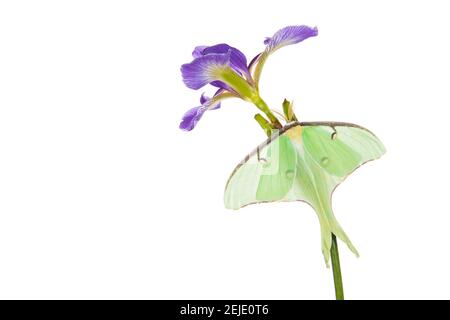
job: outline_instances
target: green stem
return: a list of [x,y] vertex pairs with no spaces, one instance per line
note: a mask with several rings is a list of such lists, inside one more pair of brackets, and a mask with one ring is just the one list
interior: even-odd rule
[[330,254],[331,252],[331,257],[333,274],[335,290],[336,300],[344,300],[344,294],[343,287],[341,270],[340,266],[339,255],[336,236],[332,233],[332,244]]
[[274,126],[274,127],[279,129],[283,127],[282,126],[278,119],[276,117],[270,110],[270,109],[263,99],[262,100],[259,96],[252,102],[262,111],[263,111]]

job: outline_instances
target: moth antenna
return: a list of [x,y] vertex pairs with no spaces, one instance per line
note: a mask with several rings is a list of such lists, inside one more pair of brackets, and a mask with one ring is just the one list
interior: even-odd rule
[[273,109],[271,109],[271,111],[279,116],[280,116],[287,124],[288,120],[282,113],[277,110]]
[[258,146],[256,150],[257,152],[257,156],[258,162],[262,162],[267,163],[267,159],[260,157],[260,149]]

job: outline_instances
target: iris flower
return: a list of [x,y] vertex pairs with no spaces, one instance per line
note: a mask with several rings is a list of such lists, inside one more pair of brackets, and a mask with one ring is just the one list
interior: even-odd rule
[[179,127],[183,130],[188,131],[192,130],[203,116],[206,111],[220,108],[221,101],[227,98],[238,98],[252,103],[266,115],[268,120],[262,119],[270,128],[282,128],[280,123],[260,95],[258,86],[263,66],[270,55],[280,48],[289,45],[298,43],[311,37],[317,36],[318,32],[317,27],[300,26],[289,26],[281,29],[263,42],[266,46],[265,50],[257,55],[248,63],[245,55],[239,50],[224,43],[211,46],[197,46],[192,53],[194,59],[192,62],[182,65],[181,70],[183,81],[188,88],[198,90],[209,84],[219,89],[211,98],[201,94],[200,105],[189,110],[184,114]]

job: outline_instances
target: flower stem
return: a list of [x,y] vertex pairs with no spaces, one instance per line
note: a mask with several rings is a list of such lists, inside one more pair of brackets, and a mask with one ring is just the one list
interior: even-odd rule
[[341,270],[340,266],[339,255],[336,236],[332,233],[332,239],[331,252],[330,250],[331,256],[332,266],[334,282],[335,290],[336,300],[344,300],[344,294],[343,287]]

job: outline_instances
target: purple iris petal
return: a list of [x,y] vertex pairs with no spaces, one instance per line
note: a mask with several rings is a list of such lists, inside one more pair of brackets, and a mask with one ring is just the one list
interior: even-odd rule
[[284,46],[295,44],[304,40],[310,37],[317,36],[318,32],[317,27],[312,28],[307,26],[301,25],[303,26],[289,26],[279,30],[270,38],[266,38],[263,44],[266,44],[269,51],[274,51]]
[[206,85],[207,84],[218,80],[216,73],[218,69],[222,68],[226,68],[230,63],[230,52],[223,54],[211,54],[205,55],[195,59],[191,63],[185,64],[181,66],[181,71],[183,80],[186,86],[192,89],[196,90]]
[[214,97],[215,97],[220,94],[224,92],[224,90],[223,89],[219,89],[214,93]]
[[[191,131],[196,125],[200,120],[205,112],[205,111],[210,110],[214,110],[219,109],[221,105],[219,101],[213,103],[211,98],[208,97],[203,93],[200,98],[201,106],[195,107],[189,110],[183,115],[182,120],[179,126],[179,128],[185,131]],[[223,89],[219,89],[214,96],[223,92]]]
[[254,64],[255,63],[257,62],[262,53],[260,53],[254,57],[251,61],[248,66],[249,71]]
[[[211,103],[211,101],[212,99],[208,97],[203,93],[200,98],[200,103],[208,109],[211,110],[219,109],[221,105],[220,102]],[[223,91],[222,89],[219,89],[214,96]]]
[[209,107],[209,110],[215,110],[220,108],[221,107],[221,103],[219,101],[218,103],[214,104]]
[[199,106],[191,109],[186,112],[183,116],[182,120],[179,126],[180,129],[187,131],[191,131],[196,125],[203,115],[204,113],[207,109],[203,106]]
[[196,48],[195,46],[193,53],[192,51],[192,55],[194,58],[198,58],[204,55],[203,52],[207,47],[208,49],[208,46],[197,46]]
[[217,87],[217,88],[226,90],[231,92],[235,92],[234,89],[233,89],[228,85],[222,81],[212,81],[210,84],[213,86]]
[[195,48],[192,54],[195,58],[202,55],[217,54],[221,54],[226,53],[230,51],[230,64],[233,69],[242,75],[250,75],[247,66],[247,60],[245,55],[239,50],[226,44],[223,43],[212,46],[206,47],[208,46],[199,46]]
[[210,98],[206,96],[205,95],[203,92],[200,98],[200,102],[203,106],[208,100],[209,102]]

